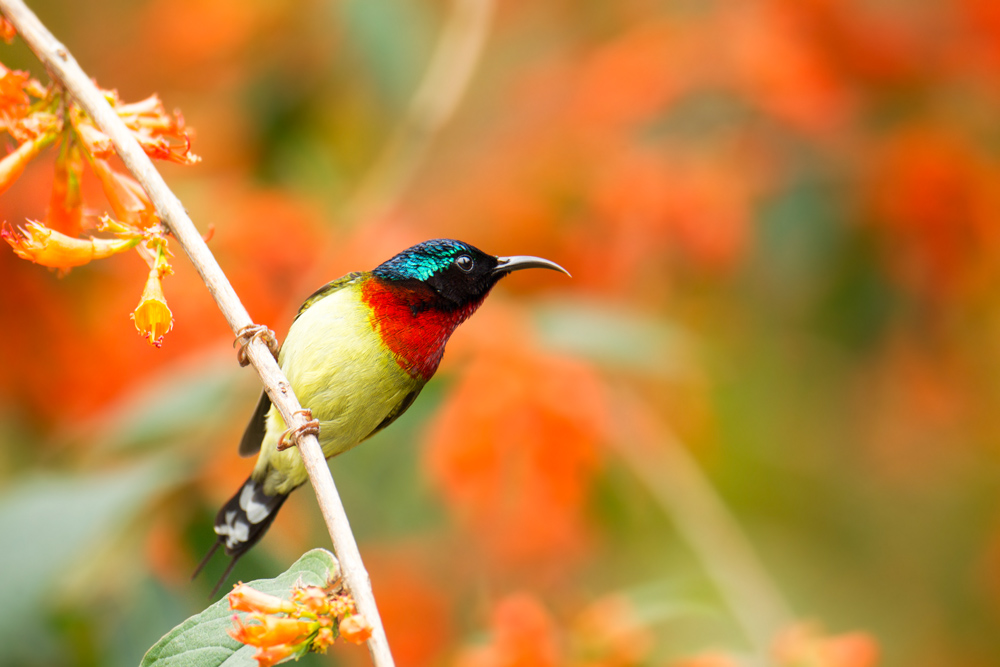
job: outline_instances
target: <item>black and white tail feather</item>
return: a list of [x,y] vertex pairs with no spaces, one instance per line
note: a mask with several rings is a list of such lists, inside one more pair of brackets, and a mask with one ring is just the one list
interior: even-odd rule
[[191,576],[193,580],[218,549],[222,545],[226,554],[233,558],[210,595],[214,597],[220,587],[228,578],[237,561],[262,538],[276,517],[279,510],[289,494],[268,495],[264,493],[262,485],[249,477],[238,492],[223,505],[215,520],[214,529],[219,538]]

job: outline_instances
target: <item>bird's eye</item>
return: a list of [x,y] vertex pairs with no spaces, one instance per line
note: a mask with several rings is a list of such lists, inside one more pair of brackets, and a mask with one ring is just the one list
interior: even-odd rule
[[455,261],[455,265],[462,271],[467,273],[471,272],[474,266],[474,260],[468,255],[463,254],[458,257]]

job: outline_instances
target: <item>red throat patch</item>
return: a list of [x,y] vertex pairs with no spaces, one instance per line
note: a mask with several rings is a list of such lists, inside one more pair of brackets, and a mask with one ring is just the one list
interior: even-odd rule
[[483,299],[454,310],[446,311],[435,308],[438,297],[431,288],[423,286],[417,288],[397,286],[375,277],[370,277],[362,285],[362,298],[371,310],[370,323],[386,347],[390,350],[399,366],[411,376],[429,380],[436,370],[443,356],[445,345],[455,329],[481,305]]

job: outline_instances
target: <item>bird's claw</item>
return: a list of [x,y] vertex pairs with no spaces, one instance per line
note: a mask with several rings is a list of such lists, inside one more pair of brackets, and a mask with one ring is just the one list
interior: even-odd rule
[[312,418],[311,410],[307,409],[303,409],[295,412],[295,414],[304,416],[308,421],[297,427],[288,429],[282,433],[276,447],[278,451],[282,451],[292,446],[297,444],[298,438],[304,435],[311,435],[318,436],[319,432],[320,424],[318,420]]
[[276,360],[278,356],[278,344],[274,332],[264,325],[256,324],[252,324],[240,329],[234,341],[234,345],[238,345],[237,354],[237,358],[241,367],[246,367],[249,363],[249,359],[247,356],[246,348],[253,339],[258,338],[267,345],[267,346]]

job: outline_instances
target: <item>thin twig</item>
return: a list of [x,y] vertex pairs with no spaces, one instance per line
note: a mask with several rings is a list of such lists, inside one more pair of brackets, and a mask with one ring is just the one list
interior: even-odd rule
[[614,442],[615,449],[627,466],[670,516],[680,535],[700,562],[752,645],[757,659],[765,665],[774,637],[794,619],[789,606],[765,569],[750,542],[731,513],[684,446],[664,423],[652,423],[652,410],[642,406],[643,400],[634,393],[622,388],[617,397],[624,431]]
[[[20,0],[0,0],[0,9],[47,68],[53,78],[63,85],[103,132],[108,135],[126,166],[148,193],[162,222],[178,241],[201,276],[234,333],[252,324],[252,320],[178,199],[167,186],[137,142],[101,93],[67,50]],[[299,448],[325,520],[348,587],[359,610],[372,625],[373,633],[367,644],[376,667],[387,667],[394,664],[370,584],[345,512],[317,438],[310,435],[298,439]],[[263,341],[256,336],[247,346],[248,357],[260,376],[266,391],[290,428],[300,427],[306,420],[287,380]]]

